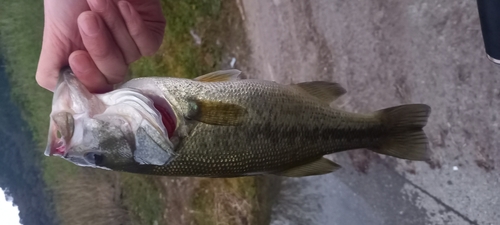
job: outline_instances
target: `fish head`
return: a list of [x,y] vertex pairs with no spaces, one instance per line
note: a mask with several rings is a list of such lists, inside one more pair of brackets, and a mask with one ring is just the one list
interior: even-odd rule
[[131,171],[139,165],[164,165],[171,161],[175,155],[173,145],[165,125],[163,116],[171,117],[171,122],[175,124],[175,117],[166,112],[162,113],[155,107],[155,102],[137,90],[129,88],[119,89],[103,94],[92,94],[77,79],[70,70],[62,70],[53,98],[47,146],[44,155],[61,157],[79,166],[114,170]]

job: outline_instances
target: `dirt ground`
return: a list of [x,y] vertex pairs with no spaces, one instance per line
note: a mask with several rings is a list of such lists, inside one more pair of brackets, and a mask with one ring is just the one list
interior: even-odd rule
[[337,104],[344,109],[357,112],[367,112],[404,103],[424,103],[433,107],[426,131],[430,140],[433,158],[428,162],[410,162],[382,156],[361,150],[329,156],[344,168],[333,174],[303,179],[290,179],[286,180],[277,205],[273,209],[273,224],[497,224],[500,219],[500,174],[500,133],[498,113],[500,109],[500,68],[489,61],[485,55],[475,1],[437,0],[397,0],[351,1],[329,0],[301,1],[282,0],[264,1],[241,0],[240,7],[251,45],[252,67],[244,71],[249,77],[272,80],[283,83],[317,80],[340,82],[349,91]]

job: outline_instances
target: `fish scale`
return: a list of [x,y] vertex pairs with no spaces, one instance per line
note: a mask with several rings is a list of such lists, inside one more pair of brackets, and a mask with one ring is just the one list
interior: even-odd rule
[[[187,104],[181,104],[186,99],[216,100],[226,103],[232,103],[237,104],[249,110],[246,122],[239,126],[219,126],[201,123],[197,123],[191,132],[195,134],[186,136],[175,150],[180,155],[168,165],[155,168],[153,173],[160,175],[187,176],[235,176],[267,171],[282,171],[327,154],[349,149],[367,147],[373,145],[379,138],[381,132],[370,132],[367,127],[379,128],[381,123],[371,117],[360,115],[354,117],[349,113],[336,110],[325,104],[321,104],[310,96],[298,93],[277,83],[257,80],[245,80],[228,84],[224,82],[206,83],[180,79],[167,80],[159,78],[140,78],[153,80],[164,92],[176,99],[185,113],[189,110]],[[129,83],[128,87],[135,87]],[[261,96],[267,96],[264,100]]]
[[[46,153],[55,154],[79,165],[144,174],[172,176],[229,177],[271,174],[294,177],[326,174],[341,167],[324,158],[324,155],[353,149],[366,148],[378,153],[410,160],[426,160],[428,153],[428,140],[422,129],[426,124],[431,108],[423,104],[411,104],[392,107],[365,114],[347,112],[329,105],[346,91],[337,83],[317,81],[286,85],[264,80],[242,79],[238,70],[215,71],[192,80],[187,79],[160,77],[150,77],[133,79],[111,93],[94,98],[75,78],[64,73],[55,94],[49,141]],[[88,109],[94,116],[73,115],[73,120],[69,119],[67,111],[60,102],[68,102],[68,98],[80,102],[120,109],[99,111],[90,105]],[[61,137],[69,143],[56,144],[54,132],[62,128],[66,131],[74,129],[93,135],[84,137],[83,142],[72,137]],[[105,102],[108,94],[128,101]],[[164,122],[174,121],[173,128],[165,129]],[[64,121],[74,121],[74,127]],[[165,121],[162,116],[169,117]]]

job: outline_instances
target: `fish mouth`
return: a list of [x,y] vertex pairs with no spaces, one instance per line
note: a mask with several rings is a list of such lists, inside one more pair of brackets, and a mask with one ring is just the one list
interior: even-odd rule
[[[47,156],[58,156],[65,157],[67,154],[67,147],[73,136],[75,126],[74,121],[75,108],[71,106],[77,105],[80,107],[75,110],[80,111],[88,109],[89,101],[92,101],[91,95],[77,79],[69,67],[65,67],[60,70],[57,85],[53,95],[52,104],[52,112],[50,116],[50,121],[47,147],[44,153]],[[101,110],[101,108],[98,104],[94,104],[97,110]]]
[[50,147],[45,150],[45,155],[48,156],[54,156],[65,157],[67,153],[66,148],[66,144],[64,140],[59,138],[58,137],[50,146]]
[[68,112],[60,112],[55,114],[51,115],[51,118],[49,132],[49,138],[46,150],[45,151],[45,155],[50,156],[58,156],[65,157],[67,153],[66,144],[70,142],[73,135],[74,129],[74,120],[72,115]]

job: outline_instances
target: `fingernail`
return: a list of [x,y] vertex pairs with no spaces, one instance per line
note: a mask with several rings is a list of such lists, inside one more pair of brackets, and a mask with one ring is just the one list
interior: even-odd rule
[[81,26],[82,29],[85,34],[89,36],[95,36],[99,33],[100,27],[99,21],[97,19],[95,15],[91,15],[87,14],[85,15],[83,15]]
[[105,12],[107,9],[108,1],[106,0],[91,0],[90,3],[94,11]]
[[91,59],[85,54],[75,54],[73,57],[72,61],[71,66],[74,71],[78,73],[85,74],[91,67]]

